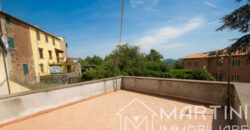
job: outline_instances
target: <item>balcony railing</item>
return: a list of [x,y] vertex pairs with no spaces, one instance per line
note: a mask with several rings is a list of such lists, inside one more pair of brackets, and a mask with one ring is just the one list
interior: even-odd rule
[[69,57],[65,58],[58,57],[57,59],[57,63],[76,63],[77,61],[77,59],[75,58],[67,58]]

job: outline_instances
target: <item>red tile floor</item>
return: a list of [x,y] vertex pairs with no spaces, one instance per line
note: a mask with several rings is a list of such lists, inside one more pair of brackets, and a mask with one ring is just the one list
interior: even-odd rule
[[[83,130],[114,130],[125,129],[125,126],[129,130],[131,129],[144,130],[147,128],[151,130],[153,126],[153,130],[168,130],[172,127],[181,129],[182,127],[187,129],[193,127],[197,129],[201,127],[205,127],[209,129],[213,128],[213,130],[219,129],[218,126],[223,124],[223,126],[229,123],[223,119],[213,120],[214,110],[206,107],[206,111],[204,115],[197,113],[204,108],[200,108],[200,104],[167,98],[154,96],[145,94],[122,90],[120,90],[115,92],[100,96],[68,106],[43,114],[30,118],[13,123],[2,127],[1,130],[72,130],[76,129]],[[171,115],[170,114],[176,107],[176,112],[177,118],[173,115],[168,119],[165,114]],[[218,115],[224,115],[223,111],[219,110]],[[185,107],[191,109],[181,109]],[[198,112],[193,111],[197,108]],[[181,110],[184,112],[180,114]]]

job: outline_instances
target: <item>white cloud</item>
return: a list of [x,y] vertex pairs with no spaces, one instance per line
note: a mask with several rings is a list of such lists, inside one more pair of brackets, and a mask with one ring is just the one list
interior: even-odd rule
[[135,8],[139,5],[140,5],[144,4],[144,0],[130,0],[131,7]]
[[146,11],[150,11],[155,12],[156,11],[155,7],[156,8],[160,0],[130,0],[130,3],[131,7],[136,8],[141,7]]
[[152,0],[152,4],[156,6],[160,0]]
[[179,47],[177,48],[189,45],[189,43],[184,43],[186,42],[182,43],[176,43],[164,45],[161,45],[159,49],[158,47],[157,49],[161,50],[165,49],[163,50],[168,50],[173,49]]
[[205,0],[204,4],[210,7],[217,8],[217,5],[214,4],[210,2],[206,1]]
[[148,35],[146,35],[138,39],[137,44],[138,45],[140,45],[143,50],[147,51],[152,48],[173,47],[177,46],[175,45],[169,44],[170,40],[176,39],[184,34],[189,32],[199,27],[203,24],[205,20],[203,18],[199,17],[195,18],[193,18],[187,21],[187,23],[176,26],[178,27],[165,26],[152,32]]

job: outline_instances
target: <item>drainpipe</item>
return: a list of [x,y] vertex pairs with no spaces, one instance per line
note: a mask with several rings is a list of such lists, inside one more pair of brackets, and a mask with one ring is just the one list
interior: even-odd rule
[[231,71],[231,52],[229,52],[229,54],[228,59],[229,57],[228,64],[229,64],[228,71],[228,83],[227,96],[227,104],[229,110],[230,107],[230,94],[231,96],[230,91],[230,85]]

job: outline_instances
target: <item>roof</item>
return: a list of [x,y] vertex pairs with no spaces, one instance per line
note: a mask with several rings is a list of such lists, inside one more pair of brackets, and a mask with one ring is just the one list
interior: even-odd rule
[[[221,51],[219,50],[214,50],[216,51],[212,51],[203,53],[198,53],[184,57],[180,58],[184,60],[185,59],[194,59],[209,58],[218,57],[222,57],[226,56],[226,54],[222,52],[222,54],[220,55],[210,55],[210,53],[215,52]],[[231,56],[240,56],[247,55],[247,52],[238,51],[233,53],[232,52]],[[224,50],[223,50],[224,52],[226,51]]]
[[67,59],[79,59],[77,58],[71,57],[67,57]]
[[203,58],[208,58],[208,56],[209,58],[208,53],[199,53],[191,55],[181,58],[182,59],[190,59]]
[[9,14],[5,12],[0,10],[0,13],[8,16],[23,23],[34,28],[39,30],[59,40],[60,40],[58,37],[47,32],[38,27],[27,22],[20,19]]

